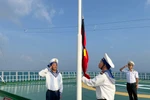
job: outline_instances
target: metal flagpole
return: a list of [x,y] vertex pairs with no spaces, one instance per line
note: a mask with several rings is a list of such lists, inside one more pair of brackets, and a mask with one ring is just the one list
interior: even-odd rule
[[82,16],[82,0],[78,0],[78,40],[77,49],[78,47],[77,52],[77,100],[82,100],[82,86],[81,82],[82,72],[82,65],[81,67],[82,63],[82,43],[81,30]]

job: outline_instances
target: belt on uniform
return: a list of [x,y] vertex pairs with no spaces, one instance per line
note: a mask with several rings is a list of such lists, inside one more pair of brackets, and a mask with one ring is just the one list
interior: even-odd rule
[[136,84],[136,82],[134,83],[128,83],[126,84],[133,85],[131,84]]
[[99,100],[107,100],[105,99],[96,99]]
[[48,91],[53,92],[58,92],[60,90],[49,90],[48,88]]

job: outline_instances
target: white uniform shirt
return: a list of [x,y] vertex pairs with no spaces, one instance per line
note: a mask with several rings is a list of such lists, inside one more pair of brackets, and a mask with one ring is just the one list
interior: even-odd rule
[[123,70],[121,71],[126,73],[126,79],[127,83],[135,83],[136,82],[136,78],[139,78],[138,72],[134,70],[131,71],[123,69]]
[[91,86],[96,88],[96,98],[99,99],[114,100],[114,97],[116,89],[115,84],[115,80],[111,78],[107,78],[110,76],[106,73],[102,73],[104,74],[100,74],[95,77],[96,78],[91,79],[87,79],[87,78],[83,76],[82,79],[82,80],[86,85]]
[[56,77],[51,73],[53,72],[50,72],[48,68],[44,68],[46,69],[40,71],[39,74],[40,76],[45,77],[46,77],[46,86],[48,90],[56,91],[59,90],[62,94],[63,90],[63,82],[61,73],[59,73]]

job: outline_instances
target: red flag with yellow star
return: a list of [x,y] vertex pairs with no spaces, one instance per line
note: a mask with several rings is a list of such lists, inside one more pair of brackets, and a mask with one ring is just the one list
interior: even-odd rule
[[84,26],[84,19],[82,19],[82,28],[81,32],[82,36],[82,67],[83,73],[86,78],[90,79],[90,77],[86,72],[88,67],[88,63],[89,59],[88,54],[86,47],[86,38]]

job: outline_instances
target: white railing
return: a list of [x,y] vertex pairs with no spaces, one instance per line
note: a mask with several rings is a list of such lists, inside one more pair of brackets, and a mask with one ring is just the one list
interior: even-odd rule
[[5,83],[4,79],[2,79],[4,78],[0,76],[1,81],[4,83]]
[[[25,81],[32,81],[41,80],[45,80],[45,78],[41,77],[38,75],[38,71],[0,71],[1,81],[0,79],[1,83],[2,81],[9,82],[16,82],[20,81],[18,82]],[[76,78],[76,72],[74,71],[63,71],[65,72],[61,72],[61,73],[64,79],[65,78]],[[125,79],[126,77],[125,73],[117,72],[113,72],[113,74],[116,80],[117,79]],[[150,80],[150,73],[139,73],[139,76],[140,80]],[[97,76],[96,75],[100,72],[88,72],[90,76],[91,77]]]

